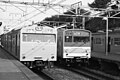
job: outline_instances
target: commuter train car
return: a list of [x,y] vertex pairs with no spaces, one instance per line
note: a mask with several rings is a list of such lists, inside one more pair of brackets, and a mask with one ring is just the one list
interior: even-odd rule
[[105,32],[101,32],[93,33],[92,36],[92,57],[98,59],[99,61],[104,60],[105,61],[114,63],[118,65],[119,68],[120,66],[120,30],[115,30],[117,31],[113,31],[108,33],[108,38],[107,43],[109,44],[106,44],[106,33]]
[[58,48],[57,52],[58,60],[68,63],[74,63],[79,62],[84,59],[84,60],[88,60],[91,56],[91,32],[87,30],[81,29],[67,29],[62,28],[58,29],[58,37],[57,35],[58,39],[57,37],[58,41],[57,48]]
[[48,63],[48,62],[52,62],[51,63],[57,60],[57,30],[54,28],[49,27],[47,26],[43,26],[33,25],[31,26],[27,26],[20,29],[15,30],[15,29],[10,32],[7,33],[2,35],[1,36],[2,47],[15,57],[19,60],[24,63],[29,67],[33,67],[46,66],[44,65]]
[[120,54],[120,31],[116,31],[112,32],[109,32],[108,37],[108,43],[106,47],[106,33],[93,33],[92,36],[93,40],[92,45],[92,50],[98,52],[104,52],[104,53],[108,52],[109,53]]

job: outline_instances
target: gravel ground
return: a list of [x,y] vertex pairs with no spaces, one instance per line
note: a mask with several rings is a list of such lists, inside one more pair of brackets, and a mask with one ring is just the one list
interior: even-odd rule
[[83,76],[68,70],[59,68],[53,68],[51,69],[47,69],[43,70],[43,72],[50,76],[54,78],[54,80],[91,80],[87,78],[86,78]]

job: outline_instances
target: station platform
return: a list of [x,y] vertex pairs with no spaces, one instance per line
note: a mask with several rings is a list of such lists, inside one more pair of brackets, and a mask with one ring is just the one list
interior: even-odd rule
[[9,54],[4,50],[0,47],[0,80],[44,80],[38,76],[38,75],[33,72],[20,62],[14,58],[14,57]]
[[103,59],[114,61],[116,61],[120,62],[120,54],[112,53],[107,53],[107,54],[104,52],[92,52],[91,55],[93,57]]

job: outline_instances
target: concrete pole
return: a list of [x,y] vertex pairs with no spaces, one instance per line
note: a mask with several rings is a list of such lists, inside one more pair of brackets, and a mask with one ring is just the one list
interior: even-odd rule
[[85,17],[83,17],[82,20],[82,29],[85,29]]
[[108,17],[107,15],[106,22],[106,55],[108,55],[108,25],[109,27],[108,22]]

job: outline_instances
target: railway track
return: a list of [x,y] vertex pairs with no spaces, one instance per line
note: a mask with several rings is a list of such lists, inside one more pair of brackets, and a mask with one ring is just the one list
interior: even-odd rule
[[66,66],[57,65],[55,66],[61,67],[65,69],[69,70],[76,73],[80,75],[84,75],[83,76],[92,80],[120,80],[120,77],[119,76],[115,76],[104,72],[93,69],[88,68],[84,66],[78,66],[76,67],[72,66],[68,66],[70,67]]
[[90,80],[90,79],[76,73],[70,70],[63,68],[59,67],[55,67],[55,68],[48,69],[44,69],[42,72],[50,77],[54,80]]
[[54,78],[45,74],[45,73],[41,71],[36,69],[32,69],[32,71],[36,73],[38,75],[45,80],[54,80]]
[[120,77],[111,75],[110,74],[106,74],[106,73],[94,70],[86,68],[82,68],[81,66],[81,69],[72,68],[68,68],[68,69],[77,73],[85,76],[91,79],[96,80],[120,80]]
[[57,65],[53,68],[50,68],[44,69],[41,71],[34,69],[36,70],[31,70],[34,72],[45,80],[120,80],[120,77],[111,75],[109,74],[107,74],[101,71],[99,71],[85,67],[81,66],[77,67],[69,67]]

